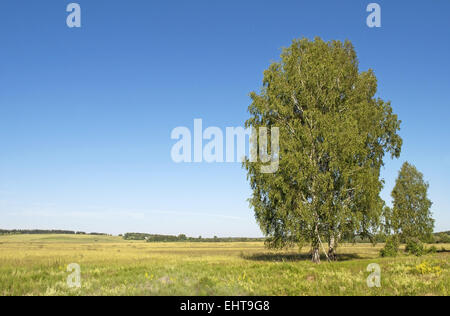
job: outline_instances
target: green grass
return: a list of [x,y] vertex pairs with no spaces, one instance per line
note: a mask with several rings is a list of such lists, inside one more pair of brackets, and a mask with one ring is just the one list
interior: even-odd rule
[[[14,236],[0,236],[0,295],[449,295],[450,285],[450,252],[445,252],[419,257],[402,255],[396,258],[379,258],[378,253],[382,245],[375,247],[367,244],[345,245],[340,248],[341,261],[316,265],[308,261],[307,249],[299,253],[295,251],[268,251],[260,242],[240,243],[160,243],[128,242],[117,237],[72,235],[18,235]],[[78,263],[81,267],[82,288],[78,289],[69,289],[65,282],[69,274],[66,270],[69,263]],[[381,267],[381,288],[368,288],[366,281],[369,274],[366,270],[369,263],[378,263]],[[445,245],[446,249],[450,251],[450,245]]]

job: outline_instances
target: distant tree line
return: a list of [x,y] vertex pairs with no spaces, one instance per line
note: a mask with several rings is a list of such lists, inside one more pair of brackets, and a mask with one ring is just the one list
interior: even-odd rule
[[[119,235],[125,240],[131,240],[153,242],[259,242],[257,241],[263,242],[268,239],[264,238],[231,237],[219,237],[215,236],[212,238],[203,238],[202,236],[196,237],[188,237],[183,234],[177,236],[173,235],[166,235],[142,233],[127,233],[123,235]],[[388,235],[382,234],[378,234],[370,237],[352,236],[343,236],[342,241],[346,243],[385,243]],[[429,243],[450,243],[450,231],[446,232],[434,233],[432,237],[426,241]]]
[[235,237],[219,237],[215,236],[212,238],[203,238],[202,236],[196,237],[188,237],[183,234],[177,235],[179,236],[169,235],[150,234],[144,233],[127,233],[123,235],[123,239],[128,240],[144,240],[148,242],[240,242],[261,241],[265,241],[265,238],[257,238]]
[[450,231],[446,232],[443,232],[434,234],[434,243],[450,243]]
[[92,232],[93,233],[88,233],[80,231],[62,230],[40,230],[36,229],[30,230],[21,230],[17,229],[9,230],[0,229],[0,235],[9,235],[30,234],[53,234],[74,235],[92,235],[107,236],[108,234]]
[[[390,235],[382,234],[378,234],[371,237],[367,237],[355,236],[343,238],[343,243],[385,243],[388,239]],[[423,241],[429,244],[446,244],[450,243],[450,231],[446,232],[441,232],[435,233],[430,237]]]
[[[140,240],[150,242],[185,242],[183,241],[195,242],[263,242],[267,240],[266,238],[230,237],[220,237],[214,236],[213,238],[193,237],[188,237],[183,234],[177,236],[173,235],[166,235],[142,233],[127,233],[123,235],[118,235],[125,240]],[[53,234],[76,235],[108,236],[108,234],[94,232],[88,233],[80,231],[60,230],[20,230],[16,229],[12,230],[8,230],[0,229],[0,235],[40,234]],[[388,237],[386,234],[377,234],[371,238],[351,235],[343,236],[342,241],[346,243],[384,243]],[[435,233],[426,241],[429,243],[450,243],[450,231]]]

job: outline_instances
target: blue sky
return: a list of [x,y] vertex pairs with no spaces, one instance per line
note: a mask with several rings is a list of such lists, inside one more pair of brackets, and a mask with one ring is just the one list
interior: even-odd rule
[[170,139],[171,130],[178,126],[193,127],[194,118],[202,118],[204,126],[242,126],[248,116],[249,92],[261,86],[262,72],[294,38],[319,36],[325,39],[351,40],[357,50],[361,70],[374,69],[379,81],[379,96],[392,102],[393,108],[403,122],[401,132],[404,142],[401,159],[394,161],[388,160],[382,174],[386,183],[382,196],[387,202],[401,164],[407,160],[416,165],[429,183],[437,230],[450,230],[450,150],[449,145],[450,89],[450,4],[448,0],[424,1],[377,1],[382,7],[382,28],[375,29],[366,27],[366,7],[371,1],[230,1],[199,1],[78,0],[82,10],[82,28],[70,30],[66,25],[66,7],[71,1],[57,0],[36,1],[4,0],[0,8],[0,228],[51,228],[118,233],[133,231],[172,234],[184,233],[193,236],[261,236],[246,199],[251,195],[245,172],[239,164],[174,164],[169,153],[175,141]]

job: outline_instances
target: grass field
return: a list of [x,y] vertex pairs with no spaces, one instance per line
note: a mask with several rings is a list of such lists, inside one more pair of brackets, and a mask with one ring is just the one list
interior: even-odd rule
[[[403,255],[396,258],[378,258],[378,252],[382,245],[375,247],[367,244],[343,245],[339,250],[342,261],[317,265],[310,262],[305,248],[300,254],[296,250],[277,252],[265,249],[263,243],[161,243],[127,242],[118,237],[96,236],[48,235],[16,235],[12,236],[0,236],[0,295],[446,295],[450,294],[450,252],[442,252],[421,257]],[[81,266],[81,289],[70,289],[67,285],[67,264],[76,263]],[[368,288],[366,281],[370,273],[366,269],[371,262],[381,265],[381,288]],[[448,243],[445,250],[450,250]]]

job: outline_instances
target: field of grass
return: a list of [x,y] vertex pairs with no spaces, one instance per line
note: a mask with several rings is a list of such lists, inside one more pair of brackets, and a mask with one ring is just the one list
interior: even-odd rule
[[[419,257],[402,255],[396,258],[378,258],[378,252],[382,245],[374,247],[368,244],[344,245],[337,252],[341,254],[339,262],[316,264],[309,262],[306,248],[300,254],[294,249],[290,251],[268,251],[260,242],[238,243],[152,243],[123,241],[120,237],[61,235],[17,235],[13,236],[0,236],[0,295],[286,295],[450,295],[450,252],[442,252]],[[68,276],[67,265],[77,263],[81,268],[81,289],[70,289],[65,282]],[[370,273],[366,269],[371,262],[381,265],[381,288],[368,288],[366,281]],[[445,249],[449,251],[450,245],[446,244]],[[442,245],[436,245],[440,250]]]

